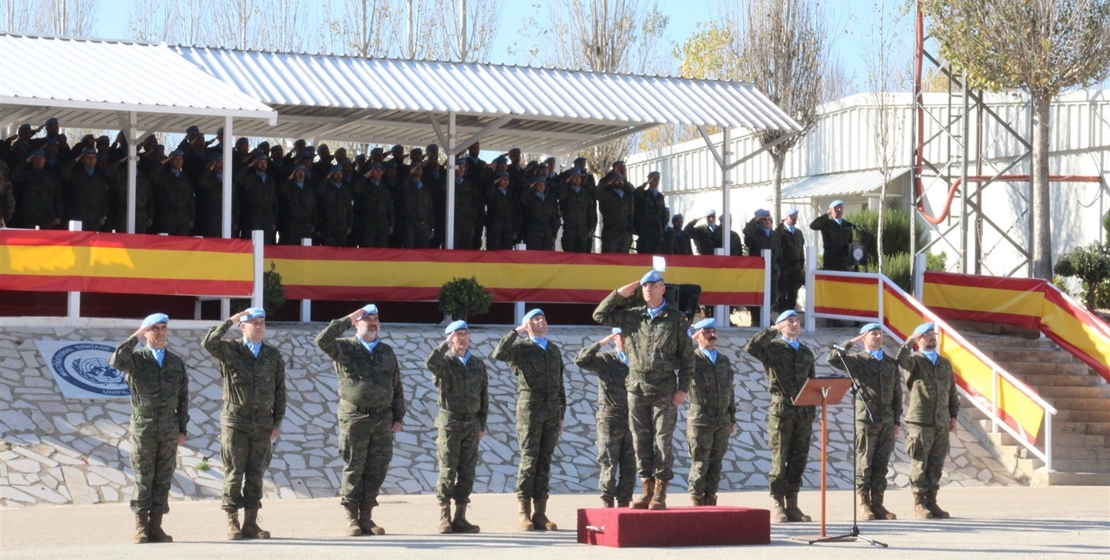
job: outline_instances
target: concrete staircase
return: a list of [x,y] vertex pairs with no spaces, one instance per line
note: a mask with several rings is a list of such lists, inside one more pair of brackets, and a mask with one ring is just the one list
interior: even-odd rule
[[1058,410],[1052,421],[1053,471],[1047,472],[1042,461],[1031,454],[1010,435],[1000,428],[997,434],[990,433],[992,421],[972,405],[968,419],[981,429],[985,445],[997,452],[996,458],[1031,485],[1110,485],[1110,385],[1087,366],[1069,353],[1056,347],[1050,339],[968,333],[969,340],[1004,369],[1029,386]]

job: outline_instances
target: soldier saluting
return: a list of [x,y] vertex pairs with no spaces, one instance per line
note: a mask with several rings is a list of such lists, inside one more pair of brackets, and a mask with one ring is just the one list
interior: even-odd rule
[[[629,369],[621,328],[615,326],[610,335],[582,349],[574,361],[580,369],[597,373],[598,378],[597,443],[599,468],[599,489],[604,507],[628,507],[635,487],[636,458],[633,449],[632,435],[629,426],[628,393],[626,386]],[[614,351],[601,352],[602,347],[610,343],[614,345]]]
[[[172,537],[164,532],[161,526],[163,515],[169,512],[168,496],[176,463],[177,448],[184,444],[188,419],[188,377],[184,362],[179,356],[167,350],[168,316],[158,312],[145,318],[139,329],[115,349],[108,362],[111,366],[124,373],[131,396],[131,463],[136,483],[130,505],[137,518],[133,543],[172,542]],[[146,339],[146,347],[136,350],[140,338]]]

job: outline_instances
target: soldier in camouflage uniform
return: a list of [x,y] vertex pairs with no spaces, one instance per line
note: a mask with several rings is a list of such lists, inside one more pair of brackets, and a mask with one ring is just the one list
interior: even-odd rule
[[278,188],[278,209],[277,222],[279,243],[285,245],[300,245],[305,238],[313,239],[318,219],[317,212],[317,202],[315,189],[306,179],[306,169],[304,165],[297,164],[292,167],[289,176]]
[[583,184],[583,173],[578,167],[573,167],[566,173],[560,203],[563,225],[561,246],[565,252],[586,253],[592,252],[593,242],[593,235],[596,228],[597,216],[597,201],[595,192],[593,187]]
[[[626,385],[628,374],[628,357],[624,350],[624,343],[620,328],[612,328],[612,334],[582,349],[575,359],[575,363],[581,370],[595,372],[598,378],[597,443],[598,462],[600,468],[599,489],[604,507],[629,507],[634,490],[636,465],[631,432],[629,428],[628,395]],[[616,350],[602,353],[601,348],[611,342]]]
[[[684,404],[694,371],[693,345],[686,332],[690,322],[678,308],[664,300],[665,285],[661,275],[653,270],[644,275],[640,280],[621,287],[605,298],[594,311],[593,317],[598,323],[622,329],[630,368],[627,384],[631,427],[643,493],[630,507],[637,509],[666,509],[666,489],[673,477],[673,459],[672,443],[677,417],[677,407]],[[646,305],[629,309],[620,308],[640,288]]]
[[[339,402],[337,408],[339,427],[339,451],[344,463],[340,492],[341,502],[347,512],[347,536],[381,535],[386,532],[372,521],[372,509],[378,505],[377,497],[392,457],[394,434],[401,430],[406,409],[398,361],[391,347],[378,337],[380,324],[376,305],[369,304],[344,317],[334,320],[315,339],[315,343],[333,360],[339,384]],[[344,331],[353,326],[357,328],[357,336],[340,338]]]
[[634,218],[635,232],[637,236],[636,247],[637,253],[650,254],[658,254],[662,251],[663,237],[664,230],[667,223],[667,209],[663,194],[659,190],[659,186],[661,174],[657,171],[653,171],[648,174],[648,182],[634,190],[635,207]]
[[28,159],[29,165],[20,165],[14,168],[11,179],[17,204],[14,226],[33,230],[36,226],[42,229],[54,229],[61,224],[64,208],[63,190],[60,178],[55,172],[46,166],[45,152],[41,149],[35,149]]
[[812,425],[816,415],[814,406],[794,406],[792,399],[797,396],[807,380],[816,376],[814,354],[797,339],[802,329],[795,311],[787,310],[780,314],[772,327],[761,331],[750,340],[744,350],[762,363],[766,370],[770,386],[771,406],[768,417],[769,442],[772,456],[770,472],[768,476],[771,495],[775,503],[772,519],[778,522],[811,521],[810,516],[804,514],[797,506],[797,497],[808,458],[813,432]]
[[778,237],[782,255],[778,289],[779,299],[777,305],[780,312],[797,307],[798,292],[801,286],[805,284],[805,238],[801,229],[797,227],[799,213],[796,208],[791,208],[785,211],[785,216],[775,232]]
[[[125,374],[133,408],[131,416],[131,464],[135,480],[134,494],[129,506],[136,515],[135,544],[150,542],[172,542],[172,537],[164,532],[161,526],[163,515],[169,512],[168,497],[176,464],[177,448],[184,444],[188,420],[188,377],[184,362],[180,357],[165,348],[168,332],[168,315],[157,313],[147,317],[136,332],[116,348],[109,360],[109,365]],[[135,350],[140,338],[146,339],[146,347]]]
[[558,202],[552,192],[547,190],[546,180],[541,174],[531,178],[531,189],[523,194],[520,202],[521,234],[527,250],[554,250],[554,244],[560,223]]
[[542,310],[534,309],[525,315],[523,323],[503,337],[494,351],[493,359],[508,363],[518,380],[519,396],[517,400],[517,436],[521,455],[516,488],[519,505],[519,529],[527,531],[536,530],[556,530],[558,526],[546,517],[546,507],[549,494],[551,460],[563,427],[563,418],[566,411],[566,393],[563,380],[564,366],[559,347],[547,339],[547,322]]
[[[901,376],[895,358],[885,355],[883,348],[883,331],[879,323],[869,323],[862,327],[859,335],[844,344],[844,351],[834,348],[827,358],[827,363],[836,369],[850,371],[857,383],[855,412],[856,448],[856,487],[863,520],[883,519],[890,520],[897,519],[896,515],[884,508],[884,497],[887,481],[888,463],[896,442],[902,410]],[[851,352],[852,347],[861,342],[865,345],[863,351]]]
[[62,167],[61,176],[64,185],[65,215],[68,221],[82,221],[82,231],[98,231],[106,221],[109,205],[109,179],[97,166],[97,152],[95,148],[85,148],[75,162],[68,162]]
[[851,253],[851,245],[853,237],[853,231],[857,226],[843,218],[844,210],[843,201],[835,200],[830,205],[827,213],[817,217],[809,226],[811,230],[820,232],[823,246],[823,263],[822,267],[824,270],[847,271],[851,269],[854,263]]
[[597,198],[599,210],[603,219],[602,236],[602,253],[628,253],[631,249],[635,210],[634,191],[631,184],[626,181],[623,174],[617,170],[618,165],[614,164],[614,169],[599,181]]
[[688,333],[699,348],[695,352],[695,370],[690,389],[689,398],[690,406],[687,417],[687,437],[691,462],[688,486],[693,506],[717,506],[717,493],[720,483],[722,463],[729,446],[729,439],[735,428],[736,406],[733,387],[734,371],[727,356],[716,349],[717,336],[715,319],[707,318],[694,324]]
[[423,181],[423,168],[418,167],[422,171],[414,172],[410,169],[409,175],[399,189],[402,211],[402,248],[428,248],[434,233],[435,218],[432,188]]
[[[286,404],[285,363],[280,352],[273,346],[262,341],[266,334],[265,311],[261,308],[249,308],[210,328],[201,342],[205,350],[219,361],[224,388],[221,421],[221,458],[226,468],[222,507],[227,514],[229,540],[270,538],[270,533],[258,527],[257,520],[263,494],[263,477],[272,457],[271,441],[277,439]],[[233,341],[223,340],[223,336],[236,323],[244,333],[241,339]],[[239,508],[245,508],[243,525],[239,525],[238,512]]]
[[[485,364],[482,359],[472,354],[469,348],[469,328],[465,321],[458,320],[448,325],[444,331],[448,338],[433,350],[425,362],[439,391],[439,411],[435,422],[438,429],[437,448],[440,473],[435,488],[440,507],[439,533],[478,533],[481,527],[471,524],[466,518],[466,510],[473,487],[479,453],[479,440],[484,437],[488,412],[488,378]],[[455,518],[451,517],[451,499],[456,505]]]
[[355,193],[355,224],[357,244],[361,247],[372,247],[383,248],[389,246],[389,236],[393,233],[395,224],[394,205],[391,192],[381,181],[383,170],[381,163],[373,162],[363,176],[366,179],[358,184]]
[[906,453],[911,458],[910,485],[915,497],[915,516],[922,518],[950,518],[949,514],[937,505],[936,499],[945,459],[949,452],[949,432],[956,433],[959,402],[951,361],[938,354],[938,341],[934,324],[926,323],[919,326],[900,348],[896,359],[900,367],[907,372],[907,389],[909,393],[909,404],[905,420],[907,424]]
[[153,188],[155,203],[154,225],[158,233],[186,236],[191,234],[195,221],[196,201],[193,181],[183,169],[184,154],[180,151],[174,150],[162,166],[153,170],[148,176]]
[[493,183],[485,197],[487,207],[485,219],[486,237],[486,250],[510,250],[518,238],[520,209],[516,195],[510,189],[510,175],[506,172],[494,172],[493,177]]

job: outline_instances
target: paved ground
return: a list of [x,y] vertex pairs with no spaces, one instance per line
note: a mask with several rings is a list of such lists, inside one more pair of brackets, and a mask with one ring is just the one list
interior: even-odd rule
[[[264,503],[262,525],[276,536],[268,542],[223,542],[224,520],[216,502],[176,502],[164,525],[177,542],[169,545],[128,545],[132,516],[124,504],[81,506],[43,506],[0,509],[0,556],[5,560],[30,558],[197,559],[241,558],[246,554],[263,554],[269,559],[364,558],[369,553],[407,559],[483,558],[493,560],[552,558],[660,559],[705,558],[723,548],[621,549],[577,545],[574,530],[576,508],[596,506],[596,498],[577,495],[553,496],[548,514],[561,528],[560,532],[524,534],[515,530],[515,498],[507,494],[474,495],[470,519],[484,527],[480,535],[433,535],[437,512],[433,495],[386,497],[374,517],[390,534],[379,537],[343,538],[343,512],[336,499],[276,500]],[[803,552],[809,558],[904,558],[926,556],[933,558],[1110,558],[1110,488],[1104,487],[956,488],[941,491],[939,502],[955,516],[952,520],[912,520],[912,494],[897,490],[887,493],[887,505],[902,518],[896,521],[860,523],[862,534],[888,543],[889,549],[868,546],[865,542],[809,545],[790,539],[819,533],[818,523],[772,525],[772,545],[742,549],[748,557],[792,559]],[[842,534],[851,529],[851,494],[840,490],[828,494],[828,534]],[[769,499],[763,491],[722,494],[721,504],[768,508]],[[816,519],[819,512],[819,493],[805,492],[799,504]],[[671,505],[686,505],[686,495],[672,495]]]

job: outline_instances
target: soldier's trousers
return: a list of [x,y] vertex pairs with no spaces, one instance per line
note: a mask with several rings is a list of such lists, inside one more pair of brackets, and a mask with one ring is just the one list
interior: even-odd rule
[[318,245],[324,246],[341,247],[347,247],[348,235],[347,230],[333,231],[328,231],[326,230],[319,233],[319,241]]
[[911,460],[911,467],[909,473],[909,479],[911,490],[916,493],[938,492],[944,463],[949,451],[949,437],[947,427],[939,427],[914,424],[907,424],[906,451]]
[[268,467],[272,456],[271,439],[272,428],[240,428],[221,426],[221,458],[225,467],[222,507],[226,510],[243,508],[260,509],[265,471]]
[[534,410],[518,401],[517,412],[517,430],[518,444],[521,454],[516,488],[517,496],[522,499],[546,500],[549,496],[550,484],[551,460],[558,442],[560,419],[558,412],[552,413],[539,406]]
[[154,433],[159,430],[143,429],[142,421],[150,419],[140,419],[140,424],[136,425],[136,418],[132,417],[131,426],[131,464],[135,480],[135,486],[130,506],[134,514],[145,510],[164,513],[169,513],[168,497],[176,465],[178,433]]
[[785,268],[781,273],[778,280],[778,295],[777,308],[781,311],[794,309],[797,305],[798,294],[800,287],[804,285],[805,281],[805,275],[804,271],[787,270]]
[[380,411],[365,413],[345,401],[340,401],[338,412],[339,430],[339,451],[344,464],[340,491],[341,505],[376,506],[380,487],[386,476],[393,452],[392,411],[387,407]]
[[526,234],[524,240],[527,250],[545,250],[550,251],[554,250],[554,241],[552,237],[544,232],[539,234]]
[[430,237],[432,232],[431,225],[424,223],[411,223],[405,225],[402,243],[404,248],[428,248],[430,243]]
[[719,489],[723,459],[728,449],[729,439],[729,422],[717,425],[688,425],[687,434],[691,463],[688,481],[690,495],[697,498],[716,495]]
[[514,233],[511,227],[500,225],[491,225],[486,227],[486,250],[509,250],[513,249],[513,239]]
[[447,503],[453,498],[457,504],[468,502],[474,484],[479,453],[479,424],[476,418],[468,422],[458,423],[449,429],[442,427],[438,428],[437,448],[439,467],[439,475],[436,485],[436,494],[440,503]]
[[869,423],[856,421],[856,486],[858,490],[866,492],[875,491],[881,492],[886,490],[889,460],[895,446],[894,423]]
[[771,467],[768,476],[771,494],[775,496],[787,496],[796,495],[800,489],[804,472],[808,462],[808,457],[813,431],[813,417],[777,416],[773,414],[768,417],[769,431],[769,443],[771,450]]
[[568,231],[564,228],[561,240],[561,244],[564,252],[583,253],[588,253],[592,252],[592,243],[591,232],[582,232]]
[[637,237],[636,244],[637,253],[642,254],[657,254],[661,252],[662,248],[661,234],[645,234]]
[[632,233],[616,233],[606,234],[603,228],[602,237],[602,253],[616,253],[625,254],[630,252],[632,241]]
[[389,233],[388,228],[368,227],[363,230],[359,239],[359,247],[365,247],[385,248],[389,246]]
[[597,456],[600,469],[598,490],[602,496],[615,498],[619,502],[627,502],[631,501],[635,486],[636,470],[636,462],[627,413],[619,416],[612,414],[600,414],[596,415],[597,425]]
[[669,482],[673,477],[672,469],[674,461],[672,444],[677,418],[677,407],[673,404],[672,395],[646,396],[629,392],[628,396],[630,420],[639,478],[652,478]]

